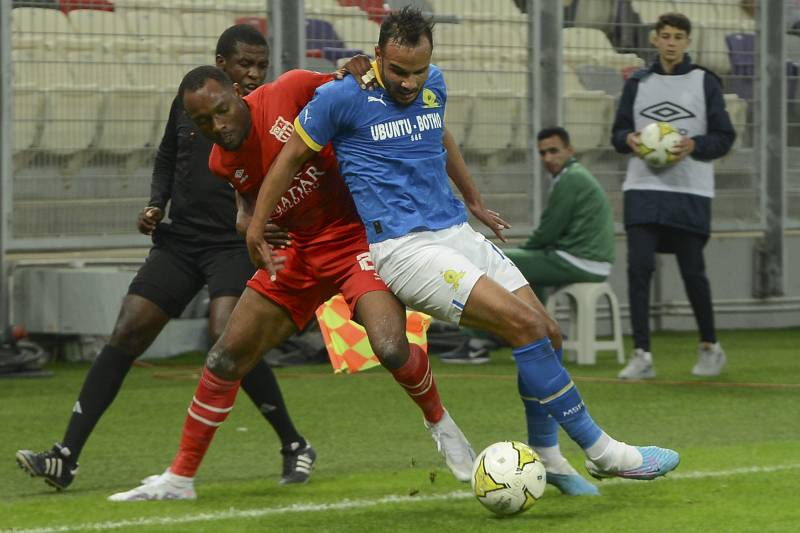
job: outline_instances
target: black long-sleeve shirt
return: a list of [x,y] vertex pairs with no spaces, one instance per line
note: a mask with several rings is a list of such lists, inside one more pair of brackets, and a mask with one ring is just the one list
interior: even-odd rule
[[157,234],[168,234],[189,242],[209,245],[244,242],[235,230],[236,210],[234,190],[229,184],[213,175],[208,169],[208,160],[213,143],[204,137],[184,112],[180,98],[176,96],[172,103],[169,118],[155,160],[151,184],[151,195],[149,205],[160,207],[163,211],[170,200],[169,216],[170,222],[158,224]]

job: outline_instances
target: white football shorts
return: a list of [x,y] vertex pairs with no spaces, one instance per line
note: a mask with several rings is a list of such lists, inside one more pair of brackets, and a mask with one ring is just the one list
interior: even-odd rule
[[513,263],[500,249],[465,223],[450,228],[434,231],[413,232],[401,237],[370,244],[370,253],[378,273],[397,297],[409,307],[431,315],[436,318],[458,324],[465,304],[474,286],[482,275],[486,275],[509,291],[514,291],[528,284],[525,278]]

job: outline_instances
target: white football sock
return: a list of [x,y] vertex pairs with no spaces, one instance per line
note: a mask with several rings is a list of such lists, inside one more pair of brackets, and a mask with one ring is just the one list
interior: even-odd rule
[[595,444],[584,450],[588,458],[600,468],[604,470],[621,471],[638,468],[643,462],[643,458],[640,452],[633,446],[615,440],[603,432],[601,436]]
[[162,475],[163,479],[175,487],[186,488],[193,486],[194,477],[189,477],[177,475],[173,473],[168,469]]
[[552,473],[566,475],[577,475],[577,472],[563,456],[561,453],[559,445],[551,447],[533,447],[534,451],[539,455],[548,473]]

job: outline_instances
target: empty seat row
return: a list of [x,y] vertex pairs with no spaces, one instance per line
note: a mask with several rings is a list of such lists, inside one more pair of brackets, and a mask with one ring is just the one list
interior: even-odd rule
[[103,89],[96,86],[85,86],[59,87],[43,90],[33,86],[18,85],[13,88],[14,100],[14,121],[13,150],[15,154],[30,151],[37,151],[67,156],[90,150],[105,152],[118,155],[125,155],[144,150],[152,150],[156,144],[169,112],[169,106],[176,92],[157,92],[146,88],[118,87]]

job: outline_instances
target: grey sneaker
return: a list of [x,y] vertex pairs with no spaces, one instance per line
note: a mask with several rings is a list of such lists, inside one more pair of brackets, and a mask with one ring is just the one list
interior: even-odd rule
[[727,360],[726,355],[718,341],[706,350],[701,342],[698,351],[698,360],[692,370],[692,374],[696,376],[711,377],[718,376],[725,365]]
[[618,378],[623,379],[637,380],[654,378],[656,375],[651,353],[637,348],[632,354],[628,363],[622,371],[618,374]]

